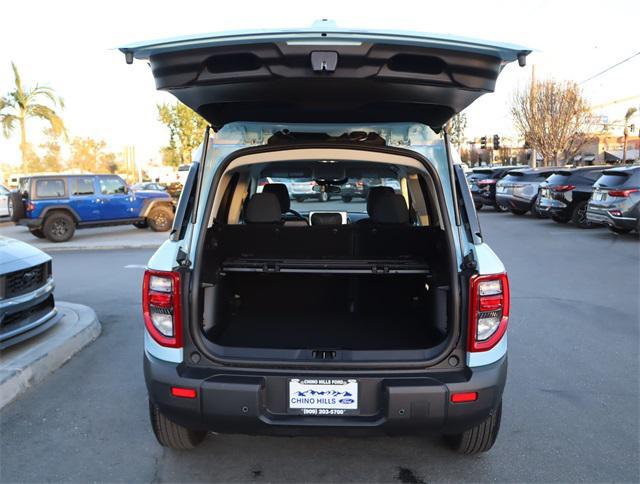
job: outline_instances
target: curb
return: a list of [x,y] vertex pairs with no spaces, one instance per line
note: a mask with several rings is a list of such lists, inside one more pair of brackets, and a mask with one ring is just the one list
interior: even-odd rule
[[101,326],[93,309],[82,305],[58,301],[56,306],[63,315],[62,319],[54,326],[38,336],[3,351],[0,357],[0,408],[5,406],[34,385],[40,382],[64,364],[86,346],[95,340],[101,334]]

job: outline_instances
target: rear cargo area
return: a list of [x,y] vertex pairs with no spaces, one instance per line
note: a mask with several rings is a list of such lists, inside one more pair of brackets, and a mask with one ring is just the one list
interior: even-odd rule
[[426,349],[437,345],[446,339],[449,289],[445,266],[448,255],[443,250],[443,236],[441,230],[424,227],[362,227],[345,225],[336,227],[266,227],[242,225],[218,226],[210,231],[207,245],[212,249],[206,260],[210,285],[205,294],[203,331],[211,342],[225,347],[357,351]]

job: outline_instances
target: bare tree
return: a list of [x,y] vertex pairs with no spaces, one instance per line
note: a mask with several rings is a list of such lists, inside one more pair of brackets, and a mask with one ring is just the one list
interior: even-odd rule
[[591,125],[591,108],[576,83],[551,80],[544,80],[515,91],[511,105],[511,112],[516,128],[534,149],[541,153],[544,159],[544,165],[548,166],[551,160],[556,165],[560,156],[569,159],[576,155],[579,150],[587,140]]
[[448,133],[450,134],[451,143],[455,146],[460,150],[465,137],[465,130],[467,126],[467,118],[465,113],[458,113],[452,117],[447,128]]

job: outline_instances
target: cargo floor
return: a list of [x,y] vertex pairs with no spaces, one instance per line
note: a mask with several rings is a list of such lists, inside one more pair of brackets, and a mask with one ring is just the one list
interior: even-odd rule
[[239,347],[290,349],[333,349],[378,350],[425,349],[436,345],[443,339],[436,330],[429,329],[428,322],[416,315],[384,315],[338,314],[308,315],[284,314],[267,316],[258,313],[254,314],[239,314],[227,317],[226,325],[210,337],[216,343],[224,346]]

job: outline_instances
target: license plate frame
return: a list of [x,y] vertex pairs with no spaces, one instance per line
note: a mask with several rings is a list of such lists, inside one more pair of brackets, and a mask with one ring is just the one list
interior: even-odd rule
[[287,410],[289,414],[312,416],[347,416],[360,414],[359,389],[358,379],[346,378],[337,379],[333,378],[300,378],[290,378],[287,387]]

